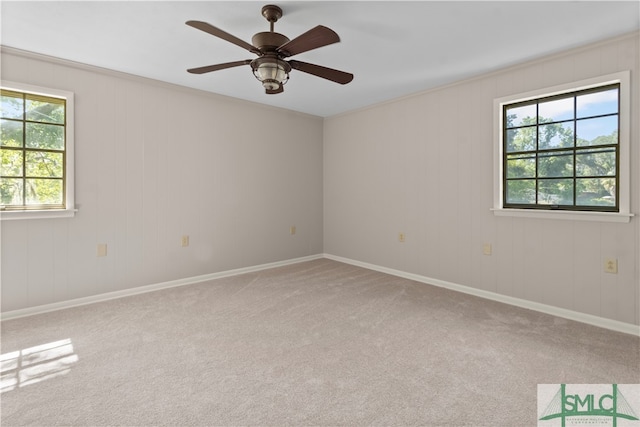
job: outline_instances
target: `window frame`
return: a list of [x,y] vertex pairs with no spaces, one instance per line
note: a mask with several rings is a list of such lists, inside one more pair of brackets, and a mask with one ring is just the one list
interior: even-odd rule
[[63,192],[64,194],[64,208],[57,207],[34,209],[0,209],[0,220],[28,219],[49,218],[64,218],[73,217],[76,211],[75,207],[74,174],[74,93],[69,91],[48,88],[16,82],[1,80],[0,87],[4,90],[53,98],[64,99],[66,103],[65,116],[65,135]]
[[[597,221],[608,222],[628,222],[633,215],[630,210],[630,71],[623,71],[579,81],[507,96],[494,99],[494,201],[492,210],[495,216],[500,216]],[[505,155],[504,150],[504,121],[503,106],[554,97],[575,92],[607,86],[613,84],[619,84],[619,134],[618,159],[617,163],[619,184],[618,193],[618,211],[602,210],[564,210],[556,209],[551,205],[547,207],[540,205],[525,208],[505,207],[504,192]]]

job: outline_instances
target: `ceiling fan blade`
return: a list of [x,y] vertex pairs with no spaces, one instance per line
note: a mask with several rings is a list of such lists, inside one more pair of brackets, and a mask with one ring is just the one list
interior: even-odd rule
[[239,61],[232,62],[213,65],[194,68],[186,70],[190,73],[197,74],[202,74],[210,72],[224,69],[239,66],[250,64],[252,60],[245,60]]
[[304,62],[294,60],[288,61],[288,62],[292,68],[301,71],[341,84],[346,84],[352,81],[354,77],[353,74],[329,68]]
[[224,31],[207,23],[202,21],[197,21],[191,20],[186,22],[185,24],[215,36],[232,43],[249,51],[256,54],[261,54],[260,50],[254,46]]
[[324,26],[319,25],[277,48],[277,50],[283,57],[287,57],[291,56],[314,49],[335,43],[340,41],[339,35],[332,30]]
[[266,94],[275,94],[282,93],[284,90],[283,85],[280,85],[278,89],[270,90],[272,89],[267,89],[265,90]]

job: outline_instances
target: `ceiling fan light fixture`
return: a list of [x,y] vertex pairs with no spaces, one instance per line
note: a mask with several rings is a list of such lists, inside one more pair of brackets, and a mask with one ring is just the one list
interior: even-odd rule
[[287,62],[278,58],[264,57],[254,59],[251,64],[255,77],[260,81],[265,89],[270,90],[277,90],[288,81],[291,67]]

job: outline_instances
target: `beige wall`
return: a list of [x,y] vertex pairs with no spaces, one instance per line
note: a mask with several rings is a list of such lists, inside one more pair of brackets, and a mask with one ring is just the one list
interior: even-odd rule
[[[2,311],[9,311],[239,268],[322,253],[322,119],[109,72],[5,52],[2,54],[2,79],[75,92],[76,201],[79,211],[74,218],[2,221]],[[108,244],[108,257],[96,258],[97,243]],[[190,235],[190,247],[180,247],[181,235]],[[289,234],[291,224],[298,228],[295,237]]]
[[[640,217],[623,224],[580,221],[495,217],[490,209],[493,205],[493,99],[505,96],[625,70],[631,70],[632,103],[631,120],[631,212],[640,213],[640,148],[638,132],[639,90],[639,38],[636,34],[601,43],[363,110],[326,119],[324,129],[324,252],[335,256],[513,297],[632,324],[640,324],[639,301]],[[604,257],[618,258],[620,272],[616,275],[603,272]],[[483,255],[482,246],[489,242],[493,248],[492,256]],[[398,243],[398,232],[406,233],[406,242]]]

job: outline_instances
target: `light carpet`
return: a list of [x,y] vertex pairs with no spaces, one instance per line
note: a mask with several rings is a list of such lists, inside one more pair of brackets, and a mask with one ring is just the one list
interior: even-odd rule
[[536,426],[538,417],[537,384],[640,383],[640,338],[443,289],[326,259],[318,260],[8,321],[2,322],[3,386],[0,409],[2,425],[139,426],[227,426],[250,425],[275,426],[365,425],[480,426]]

